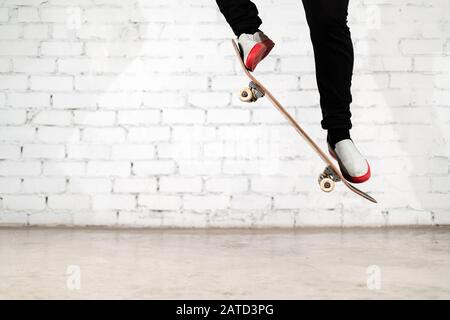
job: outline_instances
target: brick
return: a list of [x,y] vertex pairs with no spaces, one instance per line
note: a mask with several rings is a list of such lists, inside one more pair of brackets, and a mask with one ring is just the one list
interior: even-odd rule
[[316,212],[312,211],[308,211],[306,212],[300,212],[296,218],[296,225],[307,226],[317,226],[321,227],[338,226],[342,225],[341,219],[341,215],[335,212],[319,211]]
[[169,140],[170,136],[170,127],[138,127],[136,128],[129,128],[128,133],[127,140],[131,142],[146,142],[161,141],[165,141]]
[[21,142],[26,142],[33,141],[35,138],[35,132],[36,132],[35,128],[14,126],[9,126],[7,127],[0,127],[0,141],[7,142],[14,142],[12,141]]
[[231,101],[231,97],[230,93],[226,92],[193,92],[189,94],[188,102],[192,105],[198,107],[225,107],[229,105]]
[[210,141],[216,139],[216,127],[208,127],[200,125],[192,126],[175,125],[170,128],[172,128],[172,139],[176,141],[187,141],[188,143],[191,141]]
[[207,116],[207,122],[216,123],[246,123],[250,121],[250,114],[248,110],[236,110],[228,109],[224,110],[216,109],[209,109]]
[[185,160],[179,160],[178,163],[179,169],[179,173],[183,175],[215,175],[220,173],[221,169],[221,161],[207,161]]
[[61,213],[59,209],[56,214],[49,214],[46,212],[38,212],[29,215],[27,220],[28,226],[40,226],[42,225],[50,227],[65,226],[72,225],[73,221],[73,212],[62,212]]
[[157,92],[150,92],[148,93],[144,93],[143,98],[143,106],[151,108],[179,108],[185,106],[185,101],[184,97],[177,93],[165,92],[161,93]]
[[75,90],[90,92],[88,91],[98,91],[119,90],[125,90],[127,89],[121,86],[123,85],[116,80],[115,76],[105,75],[77,75],[73,78],[75,78]]
[[35,22],[41,20],[39,19],[38,8],[30,7],[19,7],[18,9],[17,16],[17,20],[20,22]]
[[135,196],[131,195],[94,195],[92,200],[93,210],[103,210],[107,209],[120,210],[127,210],[135,208],[136,204]]
[[178,210],[181,205],[181,200],[179,196],[167,195],[139,195],[138,200],[138,205],[149,209],[156,210]]
[[414,40],[406,39],[400,41],[400,49],[402,53],[407,55],[410,54],[431,54],[442,53],[443,45],[442,41],[438,40],[430,39],[431,40],[426,39]]
[[216,210],[221,210],[226,209],[229,205],[230,199],[229,201],[229,196],[223,195],[186,195],[183,199],[183,206],[185,209],[197,211]]
[[0,89],[5,90],[23,90],[27,89],[28,85],[28,81],[27,76],[21,75],[0,75]]
[[40,174],[41,170],[41,166],[40,162],[25,162],[5,161],[0,161],[0,176],[35,176]]
[[19,26],[15,25],[0,25],[0,39],[18,39],[21,32],[21,28]]
[[223,164],[223,173],[230,174],[257,174],[261,173],[260,167],[251,161],[233,160],[225,160]]
[[200,178],[196,177],[189,178],[183,177],[171,176],[166,177],[160,177],[160,192],[197,192],[201,191],[202,186],[202,182]]
[[25,144],[23,147],[23,153],[22,155],[24,159],[61,159],[65,157],[65,149],[64,145],[59,145],[37,144]]
[[125,141],[125,130],[121,128],[87,128],[83,130],[82,139],[83,141],[97,143],[119,143]]
[[34,41],[29,41],[22,40],[18,41],[0,41],[0,56],[37,56],[38,52],[38,43]]
[[69,144],[71,145],[67,145],[67,157],[70,159],[109,159],[111,151],[110,150],[110,146],[92,144],[82,145],[75,145]]
[[118,124],[143,125],[155,124],[160,121],[160,110],[129,110],[124,111],[118,111]]
[[20,146],[14,145],[0,145],[0,160],[9,159],[16,159],[20,158],[21,154],[21,150]]
[[90,197],[91,196],[87,195],[63,194],[65,195],[50,195],[48,198],[48,206],[50,209],[61,210],[78,210],[89,209],[91,201],[90,202]]
[[288,178],[278,177],[255,177],[251,179],[251,190],[256,192],[265,193],[288,193],[294,191],[294,185],[295,181],[292,177]]
[[114,23],[122,23],[128,21],[129,18],[127,10],[125,10],[122,8],[94,8],[85,10],[85,15],[88,22],[103,23],[101,22]]
[[73,88],[73,81],[72,77],[64,76],[30,76],[31,90],[56,92],[61,91],[71,91]]
[[87,165],[87,176],[106,176],[125,177],[130,175],[131,166],[130,162],[122,161],[89,161]]
[[104,92],[97,98],[97,103],[100,108],[114,109],[119,108],[117,109],[134,108],[139,108],[142,102],[143,96],[142,92],[124,93]]
[[108,210],[94,211],[95,212],[88,210],[84,211],[72,212],[73,220],[73,224],[81,226],[115,226],[117,223],[117,211],[112,210]]
[[274,208],[277,209],[295,209],[302,208],[307,201],[307,198],[303,195],[276,195],[274,198]]
[[24,125],[26,121],[26,111],[24,110],[0,110],[0,125]]
[[235,176],[228,178],[214,178],[208,179],[205,183],[205,190],[211,192],[220,192],[235,193],[244,192],[248,190],[248,183],[247,178],[243,177]]
[[120,24],[116,25],[103,24],[94,22],[93,24],[86,23],[80,26],[76,31],[77,36],[81,39],[97,39],[114,40],[121,36],[120,35],[122,30],[122,26]]
[[50,106],[50,94],[44,93],[38,93],[28,92],[26,93],[12,93],[8,94],[8,105],[17,108],[39,108],[46,107]]
[[388,225],[394,226],[403,225],[432,225],[431,214],[427,212],[414,211],[410,210],[393,209],[395,210],[389,210],[387,221]]
[[67,8],[64,8],[48,7],[46,8],[41,8],[41,21],[44,22],[67,23],[68,16],[70,15],[70,12],[68,12]]
[[168,123],[203,123],[205,120],[205,113],[203,110],[187,109],[178,109],[174,110],[172,109],[163,110],[163,122]]
[[63,178],[49,178],[47,177],[43,178],[24,178],[22,185],[22,193],[55,193],[64,192],[66,187],[66,180]]
[[12,194],[17,193],[20,191],[21,185],[21,179],[17,178],[0,177],[0,193],[5,194]]
[[[74,40],[76,37],[76,32],[77,28],[76,23],[71,25],[66,23],[53,23],[50,32],[50,37],[51,39],[64,40]],[[73,21],[75,20],[70,20]]]
[[50,143],[56,143],[61,142],[65,143],[70,142],[76,142],[80,140],[80,133],[78,128],[62,127],[39,127],[37,133],[37,139],[40,141]]
[[183,141],[182,142],[166,143],[158,143],[158,157],[162,159],[170,159],[174,158],[179,159],[188,159],[192,160],[202,156],[202,151],[201,147],[203,146],[195,141],[191,141],[191,143],[187,143]]
[[6,211],[0,216],[0,222],[3,226],[7,227],[5,226],[20,227],[18,226],[24,227],[28,225],[29,219],[29,214],[26,212],[8,211],[4,210]]
[[93,59],[86,59],[74,58],[62,57],[57,60],[58,71],[62,73],[78,74],[85,73],[93,72],[94,70],[94,62],[98,62]]
[[82,162],[67,161],[57,162],[53,161],[49,161],[44,163],[43,174],[47,176],[81,176],[85,175],[86,171],[86,164]]
[[14,58],[13,61],[13,70],[16,72],[21,72],[30,74],[31,73],[50,73],[56,71],[55,64],[55,60],[51,59],[35,58]]
[[0,58],[0,72],[9,72],[11,69],[11,64],[10,59],[4,58]]
[[155,156],[155,149],[153,145],[135,144],[137,145],[128,144],[123,145],[116,145],[112,146],[111,157],[113,159],[121,159],[138,160],[153,159]]
[[400,74],[392,74],[391,77],[390,87],[393,88],[409,88],[407,89],[414,88],[432,88],[433,84],[433,75],[414,74],[410,74],[402,73]]
[[9,20],[9,9],[7,8],[0,8],[0,20],[1,22],[5,22]]
[[156,160],[152,161],[133,161],[133,173],[138,176],[158,175],[163,174],[170,174],[174,173],[175,169],[175,165],[174,161],[170,160]]
[[110,193],[112,189],[112,181],[108,178],[87,178],[71,177],[69,181],[67,191],[70,193],[89,193],[87,194],[96,193]]
[[28,25],[28,24],[24,26],[24,30],[23,33],[24,39],[48,39],[49,37],[49,27],[46,25],[38,25],[40,24]]
[[32,119],[32,123],[34,124],[41,125],[48,125],[61,126],[70,125],[71,123],[72,116],[70,112],[64,111],[43,110],[33,115]]
[[53,107],[57,108],[66,109],[95,108],[97,104],[97,95],[93,94],[88,94],[76,93],[78,94],[70,93],[57,93],[53,95]]
[[81,56],[83,49],[83,44],[80,42],[43,42],[41,45],[41,54],[45,56]]
[[156,192],[157,187],[156,183],[156,179],[148,178],[134,178],[130,179],[124,178],[117,178],[114,182],[113,192],[120,193],[147,193]]
[[271,201],[270,197],[261,196],[257,195],[245,195],[242,194],[238,195],[234,195],[231,199],[231,206],[230,204],[231,209],[244,210],[265,210],[270,209]]
[[74,111],[74,123],[76,124],[88,126],[110,126],[114,125],[116,116],[114,111]]
[[7,195],[3,197],[3,205],[6,209],[15,210],[28,210],[37,211],[45,209],[46,204],[45,203],[45,197],[41,196],[27,195]]

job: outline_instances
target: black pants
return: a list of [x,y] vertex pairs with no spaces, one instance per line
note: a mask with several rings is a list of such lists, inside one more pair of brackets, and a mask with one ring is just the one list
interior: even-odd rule
[[[351,91],[350,92],[354,58],[353,47],[349,29],[347,25],[347,17],[349,0],[302,0],[307,20],[310,30],[310,35],[314,51],[317,83],[320,95],[320,102],[323,119],[321,123],[323,129],[348,129],[352,128],[351,119],[350,104],[352,100]],[[238,36],[243,33],[253,33],[257,31],[262,22],[258,15],[257,7],[249,0],[216,0],[220,10],[236,35]]]

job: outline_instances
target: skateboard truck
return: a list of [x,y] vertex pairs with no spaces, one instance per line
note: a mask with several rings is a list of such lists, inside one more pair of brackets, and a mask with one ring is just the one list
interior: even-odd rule
[[334,189],[335,185],[335,183],[341,181],[341,180],[338,174],[334,172],[334,170],[329,166],[327,166],[324,170],[322,174],[320,174],[318,180],[320,188],[325,192],[330,192]]
[[256,84],[252,81],[251,81],[247,87],[241,90],[239,96],[241,101],[246,102],[254,102],[258,100],[260,98],[264,97],[265,93],[263,89],[262,89]]

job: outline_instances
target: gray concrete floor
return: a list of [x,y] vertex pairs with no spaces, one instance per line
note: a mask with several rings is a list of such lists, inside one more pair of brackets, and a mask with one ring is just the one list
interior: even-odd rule
[[[0,298],[27,299],[34,298],[91,299],[95,298],[128,299],[134,298],[201,299],[344,299],[350,298],[365,299],[450,298],[450,228],[436,227],[427,229],[418,228],[388,229],[307,229],[285,230],[147,230],[63,229],[0,229]],[[78,269],[80,289],[70,290],[67,285],[77,274],[66,274]],[[369,289],[366,282],[370,279],[379,279],[380,289]],[[374,264],[376,269],[367,268]],[[378,277],[372,270],[379,271]]]

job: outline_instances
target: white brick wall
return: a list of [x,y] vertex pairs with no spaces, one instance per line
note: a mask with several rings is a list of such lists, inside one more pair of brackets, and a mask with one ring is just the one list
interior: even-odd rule
[[[373,179],[362,187],[380,201],[375,205],[358,198],[339,185],[332,194],[322,194],[317,185],[317,176],[324,167],[311,151],[266,100],[250,105],[241,103],[235,93],[248,82],[240,70],[229,41],[233,35],[212,0],[148,0],[82,0],[72,1],[10,0],[0,4],[0,225],[89,225],[174,227],[370,226],[450,223],[450,177],[449,172],[450,138],[450,4],[448,0],[351,0],[349,19],[356,53],[352,111],[354,125],[353,136],[362,152],[367,155],[372,165]],[[264,23],[262,27],[276,42],[275,50],[260,66],[257,75],[323,147],[325,135],[319,125],[320,117],[311,46],[301,2],[297,0],[257,0]]]

